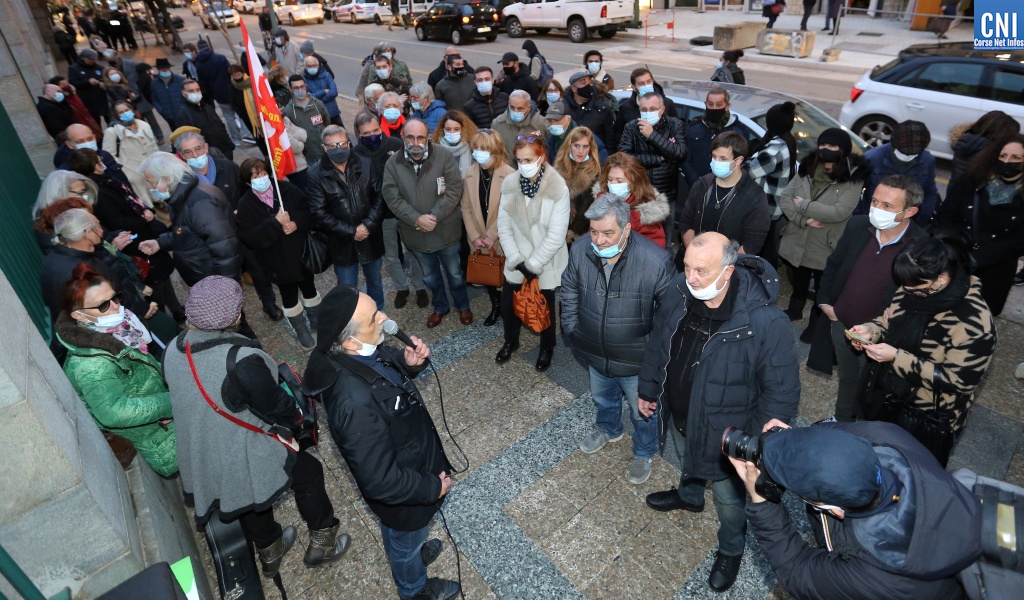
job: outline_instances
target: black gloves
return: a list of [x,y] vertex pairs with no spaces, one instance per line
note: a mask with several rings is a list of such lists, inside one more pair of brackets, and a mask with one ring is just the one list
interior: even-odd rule
[[525,266],[525,261],[516,266],[515,269],[522,274],[526,279],[528,281],[537,277],[537,275],[531,271]]

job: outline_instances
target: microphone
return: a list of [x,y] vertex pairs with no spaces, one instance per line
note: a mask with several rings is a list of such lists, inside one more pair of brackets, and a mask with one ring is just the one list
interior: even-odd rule
[[406,333],[400,329],[395,321],[391,319],[387,319],[383,324],[382,328],[384,332],[398,339],[410,348],[414,348],[417,346]]

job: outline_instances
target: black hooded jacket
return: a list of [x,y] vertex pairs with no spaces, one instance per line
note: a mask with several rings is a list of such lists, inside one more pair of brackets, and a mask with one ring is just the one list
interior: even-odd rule
[[490,95],[485,97],[475,90],[470,100],[463,106],[463,111],[478,128],[489,128],[493,120],[506,111],[508,107],[509,97],[507,93],[501,91],[495,86]]
[[[167,202],[172,221],[172,230],[159,236],[158,240],[162,250],[174,250],[176,265],[181,261],[189,262],[189,257],[178,256],[183,253],[192,254],[197,259],[190,264],[207,264],[204,252],[209,254],[209,272],[202,275],[219,275],[238,280],[241,274],[241,258],[232,209],[224,195],[218,188],[200,182],[194,174],[188,173],[179,183]],[[200,238],[204,247],[183,248],[175,242],[175,235],[179,228],[186,228]]]

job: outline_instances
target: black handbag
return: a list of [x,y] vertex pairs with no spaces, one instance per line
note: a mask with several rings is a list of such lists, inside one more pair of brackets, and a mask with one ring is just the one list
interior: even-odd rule
[[300,414],[299,419],[299,424],[296,431],[295,438],[299,443],[301,450],[318,444],[318,437],[317,410],[314,398],[305,394],[302,388],[301,379],[288,362],[279,363],[278,370],[279,379],[282,387],[294,397]]
[[955,416],[954,410],[939,407],[937,395],[934,390],[934,374],[933,376],[933,406],[929,409],[923,409],[913,404],[913,393],[908,397],[898,397],[892,394],[886,396],[881,408],[880,420],[897,424],[912,435],[934,455],[944,469],[957,439],[953,431]]
[[333,261],[326,237],[321,233],[316,231],[312,231],[307,234],[302,251],[301,262],[306,269],[314,275],[319,274],[325,271],[333,265]]

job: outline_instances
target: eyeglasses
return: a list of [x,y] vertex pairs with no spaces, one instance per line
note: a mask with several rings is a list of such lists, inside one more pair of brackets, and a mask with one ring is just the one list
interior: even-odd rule
[[343,141],[345,142],[327,143],[322,144],[326,149],[330,150],[331,149],[335,149],[346,148],[351,146],[351,142],[347,141]]
[[919,288],[908,288],[904,285],[903,289],[905,293],[919,297],[927,297],[939,292],[943,288],[933,288],[930,283],[927,287]]
[[87,189],[83,188],[82,190],[73,190],[69,189],[68,192],[70,194],[77,197],[82,197],[87,193]]
[[121,306],[121,300],[122,294],[118,291],[114,296],[107,300],[94,307],[83,307],[82,310],[97,310],[101,312],[106,312],[109,310],[111,303],[114,303]]

